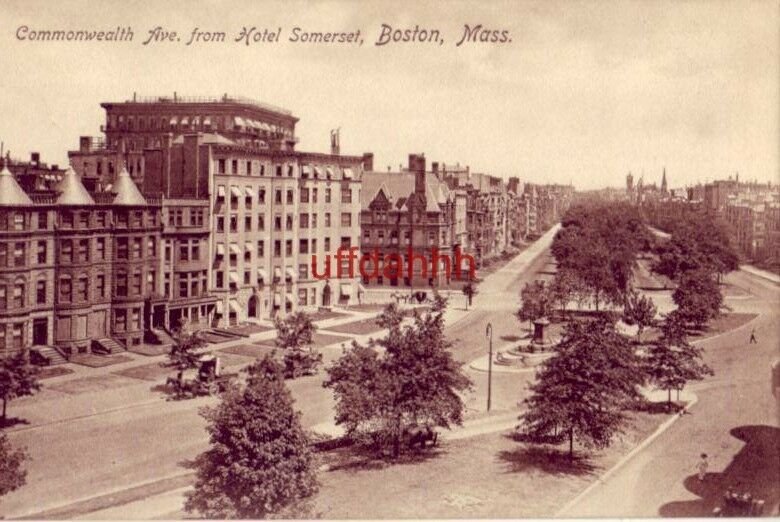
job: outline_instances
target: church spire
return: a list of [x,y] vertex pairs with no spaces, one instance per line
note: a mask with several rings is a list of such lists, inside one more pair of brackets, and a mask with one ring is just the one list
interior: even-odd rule
[[665,168],[664,166],[662,176],[661,189],[662,193],[667,193],[668,189],[667,185],[667,181]]

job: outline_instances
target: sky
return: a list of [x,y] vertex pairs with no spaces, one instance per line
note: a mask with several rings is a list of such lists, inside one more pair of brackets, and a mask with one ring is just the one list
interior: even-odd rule
[[[740,174],[740,179],[780,182],[780,4],[774,1],[448,1],[444,2],[336,1],[104,1],[100,2],[4,0],[0,10],[0,139],[15,158],[27,158],[30,151],[40,151],[44,162],[66,164],[68,150],[77,149],[80,135],[98,135],[105,116],[98,103],[152,95],[245,96],[289,109],[300,119],[297,128],[300,151],[328,151],[330,129],[340,128],[342,154],[374,153],[377,170],[405,163],[409,153],[424,153],[429,161],[466,165],[475,171],[537,183],[571,183],[581,189],[623,185],[629,171],[647,183],[659,183],[665,167],[671,188]],[[20,25],[33,30],[108,30],[127,25],[135,32],[133,42],[32,42],[16,38]],[[292,43],[287,40],[295,26],[305,31],[361,31],[364,45]],[[442,42],[375,44],[384,23],[395,29],[439,29]],[[456,46],[466,25],[508,32],[508,43],[470,43]],[[282,30],[280,42],[245,45],[233,41],[244,26]],[[194,29],[226,32],[227,42],[185,46]],[[151,28],[178,32],[182,41],[143,45]]]

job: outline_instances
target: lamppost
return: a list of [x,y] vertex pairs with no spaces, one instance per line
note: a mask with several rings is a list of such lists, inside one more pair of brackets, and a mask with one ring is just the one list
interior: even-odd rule
[[489,412],[491,408],[491,395],[492,373],[492,343],[493,333],[492,324],[488,323],[486,327],[486,336],[489,340],[489,350],[488,373],[488,379],[487,402],[487,411]]

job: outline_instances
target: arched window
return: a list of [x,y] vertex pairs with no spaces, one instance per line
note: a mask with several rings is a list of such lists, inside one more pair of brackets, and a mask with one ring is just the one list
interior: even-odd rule
[[68,303],[72,302],[72,278],[68,275],[62,275],[59,280],[59,302],[64,303]]

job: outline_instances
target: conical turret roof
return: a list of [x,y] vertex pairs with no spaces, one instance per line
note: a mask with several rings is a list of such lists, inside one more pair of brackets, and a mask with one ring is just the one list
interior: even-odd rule
[[90,205],[95,203],[81,182],[78,175],[72,168],[68,168],[64,174],[62,179],[56,189],[60,192],[56,203],[63,205]]
[[25,206],[33,204],[29,197],[19,185],[10,171],[4,166],[0,172],[0,206]]
[[146,205],[147,203],[145,199],[136,185],[131,178],[126,168],[122,168],[113,185],[112,190],[117,194],[113,202],[114,205]]

